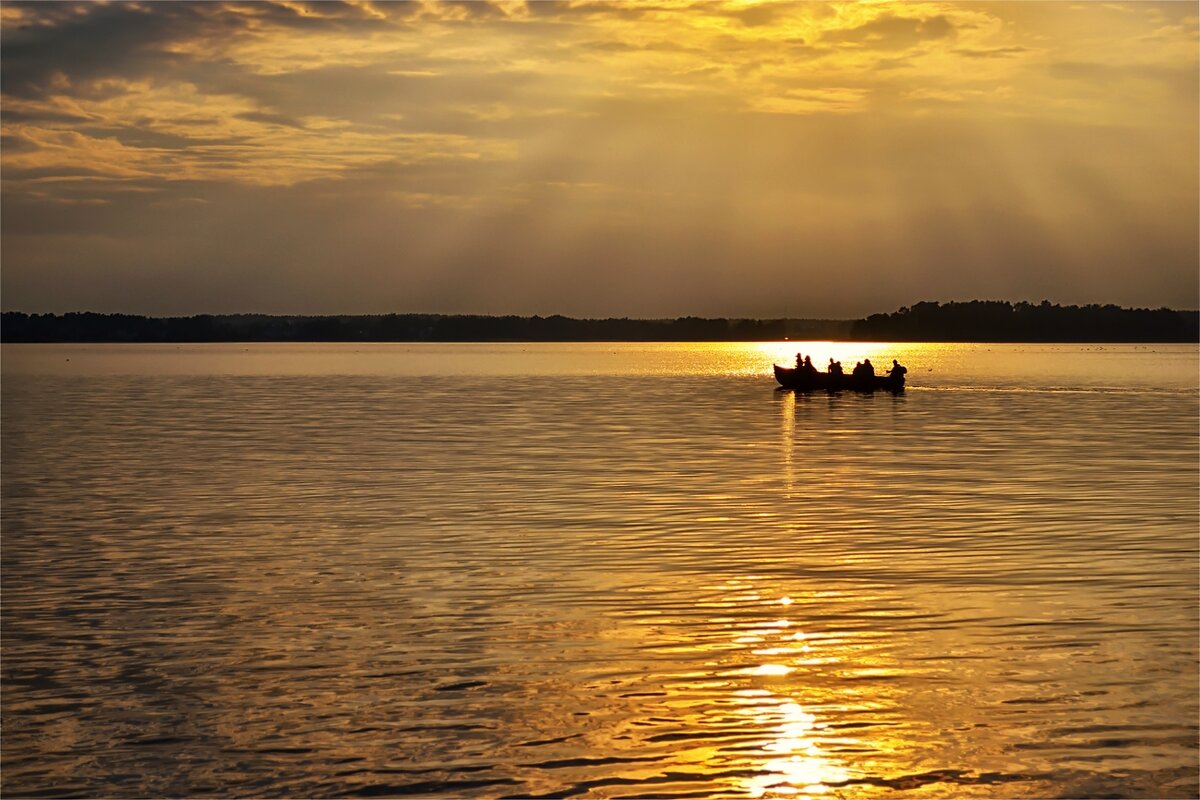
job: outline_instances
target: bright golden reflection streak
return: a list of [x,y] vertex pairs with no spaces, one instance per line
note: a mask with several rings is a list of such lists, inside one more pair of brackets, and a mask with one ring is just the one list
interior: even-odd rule
[[[782,797],[823,795],[851,778],[850,770],[822,748],[819,740],[824,724],[794,696],[797,690],[772,687],[732,688],[730,699],[739,716],[744,716],[754,728],[763,732],[765,738],[757,750],[760,756],[755,775],[738,780],[738,788],[753,797]],[[743,626],[731,626],[733,643],[747,646],[749,654],[771,659],[738,671],[743,676],[771,681],[792,675],[798,667],[838,662],[838,658],[825,654],[825,658],[811,659],[812,645],[807,635],[795,630],[796,620],[782,618]],[[789,594],[754,589],[756,578],[748,577],[746,581],[725,584],[732,596],[756,610],[763,606],[794,606],[797,601]],[[763,642],[769,647],[752,647]]]
[[746,788],[752,796],[760,797],[769,793],[778,795],[809,794],[823,794],[830,790],[826,784],[843,782],[849,778],[848,771],[832,762],[812,736],[818,728],[817,718],[796,702],[783,702],[772,712],[764,712],[760,718],[763,724],[773,726],[776,738],[764,746],[764,750],[781,755],[766,762],[765,768],[776,775],[764,775],[751,779]]
[[794,392],[785,392],[780,403],[781,434],[780,445],[782,456],[782,467],[784,482],[784,497],[789,501],[793,499],[795,487],[795,470],[793,462],[793,445],[795,429],[795,413],[796,397]]

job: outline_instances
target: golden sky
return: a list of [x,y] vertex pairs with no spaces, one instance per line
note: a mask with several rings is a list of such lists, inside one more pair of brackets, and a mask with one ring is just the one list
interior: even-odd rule
[[546,2],[245,3],[5,3],[0,9],[3,308],[30,311],[366,313],[398,311],[635,316],[855,316],[929,300],[982,298],[1196,308],[1200,285],[1200,99],[1196,3],[964,3]]

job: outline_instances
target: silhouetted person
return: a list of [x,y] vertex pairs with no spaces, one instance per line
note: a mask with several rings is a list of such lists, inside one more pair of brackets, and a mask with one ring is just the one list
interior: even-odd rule
[[802,354],[798,352],[796,355],[796,368],[799,369],[803,366],[804,358]]
[[862,374],[867,377],[875,377],[875,370],[869,359],[864,359],[862,367]]
[[862,377],[863,373],[863,365],[861,361],[856,363],[856,364],[852,371],[852,377],[857,378]]
[[815,367],[812,363],[810,356],[805,356],[803,363],[803,369],[806,374],[810,375],[814,375],[818,372]]
[[831,358],[828,368],[828,374],[831,376],[835,376],[839,377],[843,375],[843,371],[841,363]]
[[900,365],[896,359],[893,359],[893,365],[888,374],[889,377],[894,378],[901,378],[906,374],[907,370],[904,366]]

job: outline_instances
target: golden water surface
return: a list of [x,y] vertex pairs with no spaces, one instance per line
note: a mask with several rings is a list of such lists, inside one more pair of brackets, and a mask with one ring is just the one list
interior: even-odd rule
[[[11,346],[3,347],[2,789],[5,796],[309,796],[428,795],[490,797],[1195,797],[1197,786],[1197,348],[1185,346],[778,344]],[[817,361],[903,360],[910,386],[901,396],[777,392],[769,365],[790,362],[799,348]]]

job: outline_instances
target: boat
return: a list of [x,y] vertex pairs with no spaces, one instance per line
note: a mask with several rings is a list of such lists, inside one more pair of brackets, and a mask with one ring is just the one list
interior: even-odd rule
[[782,388],[800,392],[848,390],[862,392],[887,391],[897,393],[904,391],[905,381],[904,374],[893,375],[855,376],[850,374],[834,375],[823,372],[783,367],[774,364],[775,376]]

